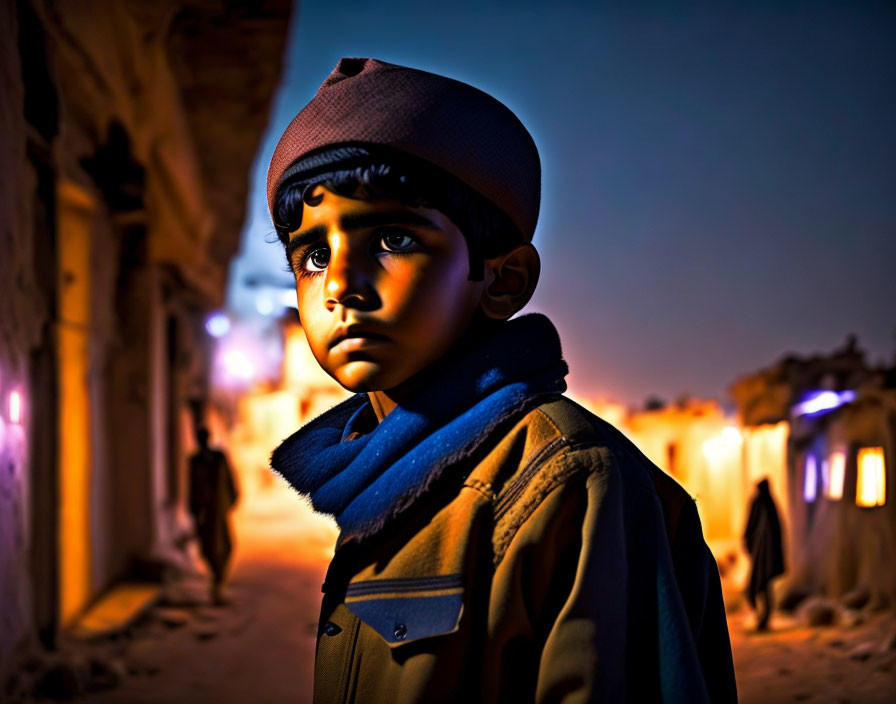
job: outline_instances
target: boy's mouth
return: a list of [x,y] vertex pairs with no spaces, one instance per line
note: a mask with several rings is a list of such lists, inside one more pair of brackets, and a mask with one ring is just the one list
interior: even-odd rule
[[358,326],[351,326],[351,327],[339,330],[333,337],[330,342],[329,347],[331,350],[339,346],[341,350],[347,351],[364,347],[371,343],[375,344],[381,342],[388,341],[389,338],[385,335],[371,331],[365,328]]

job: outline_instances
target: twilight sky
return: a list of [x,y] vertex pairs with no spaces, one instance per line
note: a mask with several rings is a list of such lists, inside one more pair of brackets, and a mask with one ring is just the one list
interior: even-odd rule
[[836,2],[663,3],[406,1],[304,0],[298,10],[281,88],[254,170],[242,253],[231,268],[230,306],[238,311],[254,310],[261,289],[244,287],[245,277],[260,275],[290,284],[280,246],[268,243],[272,233],[263,191],[267,165],[278,137],[342,56],[369,56],[454,77],[491,93],[514,110],[535,137],[543,165],[542,210],[534,242],[543,259],[542,279],[529,309],[547,313],[558,327],[570,367],[570,388],[577,393],[635,404],[652,394],[671,399],[683,393],[724,399],[726,386],[741,374],[766,366],[788,351],[803,354],[831,351],[854,331],[874,362],[891,359],[896,351],[896,6],[891,3]]

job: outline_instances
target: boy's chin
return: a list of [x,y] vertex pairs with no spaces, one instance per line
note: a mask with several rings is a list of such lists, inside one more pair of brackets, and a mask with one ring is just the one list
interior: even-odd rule
[[412,374],[402,373],[402,370],[388,369],[373,361],[352,361],[331,372],[331,376],[342,386],[349,391],[356,393],[388,390],[397,386],[407,379]]

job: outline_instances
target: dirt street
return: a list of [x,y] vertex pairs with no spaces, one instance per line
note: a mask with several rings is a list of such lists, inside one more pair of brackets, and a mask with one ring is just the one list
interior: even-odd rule
[[310,702],[316,627],[323,580],[336,528],[311,512],[290,489],[278,485],[262,495],[241,502],[234,514],[235,560],[227,592],[230,603],[222,607],[210,606],[205,576],[197,571],[166,591],[164,602],[133,627],[127,636],[116,642],[84,649],[108,664],[119,684],[104,691],[95,691],[77,700],[93,704],[192,704],[209,701],[219,704],[273,704]]
[[[204,577],[198,571],[167,592],[166,602],[137,624],[129,635],[100,649],[119,685],[78,699],[93,704],[192,704],[211,700],[220,704],[310,702],[314,644],[321,586],[336,528],[315,515],[286,486],[278,485],[242,503],[235,514],[236,558],[228,592],[231,604],[218,608],[209,606]],[[779,702],[811,702],[839,704],[889,704],[896,700],[896,614],[892,611],[862,614],[858,625],[809,628],[776,614],[771,633],[757,634],[751,630],[752,619],[747,609],[730,614],[729,621],[741,703],[746,704],[773,704]]]
[[795,702],[835,704],[892,704],[896,699],[896,613],[887,612],[863,614],[864,622],[850,627],[840,626],[807,627],[781,615],[776,615],[772,622],[773,632],[757,633],[752,630],[753,620],[747,612],[729,614],[729,625],[741,704],[773,704]]

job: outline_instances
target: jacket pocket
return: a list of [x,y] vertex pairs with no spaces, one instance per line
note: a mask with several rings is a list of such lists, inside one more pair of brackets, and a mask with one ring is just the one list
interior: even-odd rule
[[345,606],[358,618],[372,628],[392,647],[424,638],[448,634],[457,631],[463,608],[462,574],[362,581],[349,584],[345,595]]

